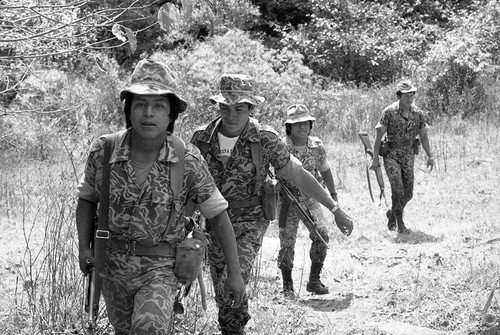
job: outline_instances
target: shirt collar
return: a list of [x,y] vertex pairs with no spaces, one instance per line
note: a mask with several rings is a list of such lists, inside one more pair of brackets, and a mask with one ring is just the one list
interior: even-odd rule
[[[115,134],[114,144],[115,143],[113,151],[110,158],[110,163],[125,161],[129,160],[130,149],[131,133],[131,128],[123,130]],[[178,156],[174,148],[172,138],[168,134],[166,143],[163,143],[160,149],[158,157],[158,161],[165,162],[163,163],[170,162],[176,163],[180,161]]]
[[[258,122],[254,117],[250,117],[248,122],[242,133],[240,135],[240,139],[245,141],[254,142],[260,142],[259,126]],[[217,138],[217,133],[221,126],[221,119],[217,118],[208,125],[202,133],[199,138],[200,141],[208,143],[212,143],[214,141],[214,137]]]

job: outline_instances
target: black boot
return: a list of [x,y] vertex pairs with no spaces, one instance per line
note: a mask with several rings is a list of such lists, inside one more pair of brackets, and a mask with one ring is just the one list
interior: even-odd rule
[[283,293],[285,297],[289,298],[293,298],[294,296],[294,292],[292,274],[292,270],[290,269],[281,269],[282,276],[283,280]]
[[389,209],[388,211],[387,209],[386,215],[388,219],[388,229],[392,231],[395,231],[397,228],[396,219],[393,214],[391,209]]
[[322,269],[323,265],[322,263],[312,263],[311,265],[311,269],[309,278],[309,282],[307,283],[306,290],[313,293],[320,295],[327,294],[329,293],[328,287],[325,286],[320,280],[320,273]]
[[403,213],[398,211],[399,212],[395,213],[394,214],[397,224],[397,229],[398,233],[403,234],[408,234],[412,231],[405,226],[403,219]]

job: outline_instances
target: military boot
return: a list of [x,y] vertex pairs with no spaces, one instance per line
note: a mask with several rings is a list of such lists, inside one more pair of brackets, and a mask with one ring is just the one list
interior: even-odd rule
[[282,276],[283,280],[283,293],[286,298],[293,298],[294,296],[294,292],[292,274],[292,270],[290,269],[281,269]]
[[396,230],[397,228],[396,219],[393,214],[391,209],[389,209],[388,211],[387,209],[386,215],[388,219],[388,229],[392,231]]
[[403,219],[403,215],[402,211],[397,211],[399,212],[395,213],[394,214],[397,224],[397,229],[398,233],[403,234],[408,234],[412,231],[405,226]]
[[314,293],[319,295],[328,294],[329,292],[328,287],[325,286],[320,280],[320,273],[322,269],[323,265],[322,263],[312,263],[311,268],[309,279],[309,280],[306,286],[306,291]]

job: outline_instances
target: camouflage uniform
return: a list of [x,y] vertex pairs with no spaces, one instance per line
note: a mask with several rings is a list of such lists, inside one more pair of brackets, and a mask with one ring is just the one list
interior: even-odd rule
[[391,186],[392,200],[392,214],[396,217],[402,217],[406,204],[413,198],[414,174],[414,156],[413,147],[415,140],[421,129],[427,126],[426,116],[420,108],[414,105],[411,106],[410,118],[405,118],[399,108],[399,101],[387,107],[383,112],[379,124],[383,126],[387,127],[387,139],[389,143],[389,153],[384,159],[384,165]]
[[[187,233],[181,217],[181,211],[177,211],[176,224],[168,225],[171,210],[173,193],[170,187],[170,175],[171,163],[179,161],[170,136],[160,150],[158,157],[153,164],[144,184],[138,185],[129,155],[130,150],[131,130],[116,133],[114,149],[110,159],[109,231],[112,239],[123,241],[135,241],[145,246],[153,246],[161,242],[174,244],[183,240]],[[156,257],[131,255],[112,249],[108,243],[103,279],[103,296],[105,300],[109,319],[117,334],[167,334],[177,287],[177,279],[173,273],[174,257]],[[221,197],[206,166],[196,147],[188,143],[185,148],[183,188],[180,195],[184,205],[188,199],[200,205],[215,194],[219,194],[218,207],[224,209],[227,205],[226,201]],[[102,176],[103,139],[100,139],[93,143],[86,166],[84,178],[79,186],[78,196],[92,202],[98,202]],[[213,213],[207,213],[209,217],[213,217]]]
[[[259,200],[254,206],[254,199],[260,198],[260,193],[255,196],[256,178],[256,170],[252,158],[250,142],[260,142],[262,151],[261,176],[266,176],[270,163],[277,171],[289,163],[301,165],[296,159],[291,160],[291,156],[287,147],[272,128],[264,126],[259,126],[256,119],[249,118],[249,122],[236,143],[230,158],[225,165],[221,159],[217,134],[221,125],[220,119],[213,120],[206,128],[196,131],[191,142],[199,147],[207,162],[211,173],[220,191],[229,204],[227,211],[234,229],[236,238],[241,272],[244,282],[248,284],[251,271],[257,254],[261,246],[263,237],[268,227],[270,222],[263,218],[262,207]],[[219,323],[223,334],[243,334],[244,327],[250,318],[248,311],[248,299],[244,297],[244,301],[240,308],[231,308],[230,303],[223,300],[223,290],[226,273],[224,256],[214,234],[210,233],[211,243],[208,248],[208,252],[212,278],[215,290],[217,304],[219,308]],[[208,147],[208,152],[204,153],[203,146]]]
[[[296,188],[280,178],[280,182],[285,183],[296,197],[298,201],[303,207],[311,213],[316,223],[316,229],[308,222],[303,223],[309,231],[309,236],[312,241],[310,252],[310,258],[313,263],[323,263],[326,257],[327,247],[319,238],[315,230],[320,234],[327,243],[329,239],[328,232],[325,224],[326,220],[322,206],[315,200],[303,194]],[[294,254],[294,250],[300,218],[298,211],[294,206],[286,206],[288,209],[286,213],[280,213],[280,219],[284,216],[285,222],[280,222],[279,234],[281,247],[279,252],[278,261],[278,267],[281,269],[293,269]],[[291,153],[301,161],[304,168],[308,171],[320,181],[321,179],[319,168],[327,162],[326,152],[320,138],[309,136],[305,151],[301,153],[297,150],[290,137],[286,137],[285,141]],[[283,202],[285,198],[281,198]]]

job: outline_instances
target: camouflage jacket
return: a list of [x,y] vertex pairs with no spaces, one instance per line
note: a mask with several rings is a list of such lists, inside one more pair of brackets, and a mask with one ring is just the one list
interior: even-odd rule
[[[317,137],[309,136],[305,150],[301,154],[298,150],[289,136],[283,139],[289,149],[290,153],[297,157],[301,161],[304,168],[314,176],[321,184],[322,180],[320,172],[320,168],[324,165],[327,159],[326,151],[321,140]],[[280,179],[280,181],[285,183],[289,188],[296,190],[296,188],[289,183]]]
[[[252,158],[250,143],[260,141],[261,145],[262,158],[261,171],[263,181],[271,164],[276,170],[284,167],[290,160],[290,153],[286,145],[279,137],[277,133],[273,128],[266,126],[260,126],[255,118],[250,118],[246,127],[235,144],[231,155],[225,166],[223,163],[220,154],[220,148],[217,134],[221,125],[220,117],[206,126],[202,127],[195,132],[191,140],[192,143],[199,147],[207,162],[211,173],[219,189],[224,197],[231,203],[231,199],[239,201],[248,199],[255,195],[256,179],[256,170]],[[208,152],[204,153],[202,147],[202,141],[208,146]]]
[[[160,150],[158,158],[154,163],[143,185],[139,187],[136,182],[135,173],[129,158],[130,146],[130,129],[116,133],[114,148],[110,158],[110,168],[109,229],[113,237],[122,240],[135,240],[144,245],[154,245],[161,241],[173,243],[181,241],[185,236],[185,229],[184,224],[176,224],[168,226],[172,203],[172,190],[170,186],[170,176],[171,162],[179,162],[170,135]],[[184,152],[184,173],[183,188],[180,194],[181,200],[189,199],[197,203],[201,203],[209,199],[216,190],[216,186],[197,148],[190,144],[186,144]],[[95,202],[99,200],[102,175],[102,160],[104,144],[104,138],[96,140],[92,145],[85,169],[84,178],[79,187],[79,196],[87,200]],[[93,193],[80,191],[85,188],[92,189]]]
[[404,117],[399,108],[399,100],[384,109],[378,126],[381,125],[387,127],[387,139],[389,142],[389,146],[391,150],[395,150],[402,153],[412,153],[412,150],[415,139],[419,133],[420,129],[427,127],[427,116],[418,106],[414,105],[411,106],[410,114],[409,118]]

